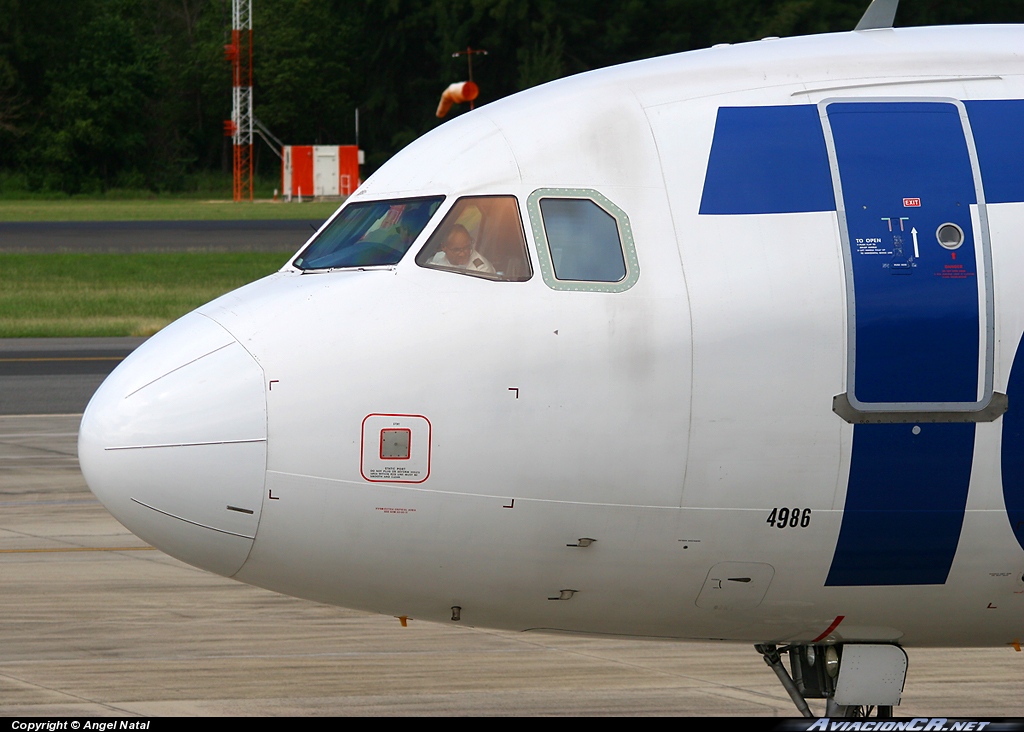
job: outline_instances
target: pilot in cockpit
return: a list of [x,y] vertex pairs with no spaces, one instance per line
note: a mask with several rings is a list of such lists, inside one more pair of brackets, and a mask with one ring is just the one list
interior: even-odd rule
[[466,227],[460,224],[454,224],[446,235],[441,247],[441,251],[437,252],[430,261],[434,265],[490,274],[495,274],[495,268],[485,257],[476,250],[471,236]]

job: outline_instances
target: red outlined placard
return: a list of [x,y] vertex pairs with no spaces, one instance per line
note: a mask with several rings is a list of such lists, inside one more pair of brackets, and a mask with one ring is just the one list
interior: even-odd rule
[[431,450],[431,422],[423,415],[374,413],[367,415],[362,422],[360,452],[360,475],[369,482],[392,483],[423,483],[429,478]]

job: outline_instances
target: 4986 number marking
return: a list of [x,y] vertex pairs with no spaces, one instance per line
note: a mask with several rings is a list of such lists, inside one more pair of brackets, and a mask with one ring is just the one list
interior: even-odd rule
[[811,519],[811,508],[806,508],[802,509],[796,508],[780,507],[782,508],[773,508],[767,519],[766,523],[778,529],[793,528],[805,528],[809,526]]

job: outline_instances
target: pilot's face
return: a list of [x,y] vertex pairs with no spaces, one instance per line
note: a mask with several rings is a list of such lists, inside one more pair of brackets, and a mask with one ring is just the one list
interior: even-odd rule
[[450,264],[454,266],[464,266],[468,263],[472,250],[472,244],[469,236],[464,232],[456,230],[452,232],[447,238],[442,248]]

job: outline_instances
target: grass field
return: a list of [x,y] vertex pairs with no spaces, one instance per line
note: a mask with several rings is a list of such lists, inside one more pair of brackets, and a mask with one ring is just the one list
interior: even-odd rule
[[[0,253],[0,337],[149,336],[175,319],[219,295],[279,269],[292,253],[186,253],[82,254],[26,254]],[[126,199],[0,200],[0,222],[50,221],[217,220],[288,219],[324,220],[338,208],[340,202],[270,202],[242,203],[173,198],[156,199]]]
[[[226,254],[191,252],[168,254],[0,254],[0,338],[92,336],[147,336],[155,333],[176,318],[210,300],[280,268],[294,252],[271,253],[243,252]],[[137,221],[287,219],[324,220],[338,209],[339,202],[270,203],[238,204],[228,201],[206,201],[182,199],[128,200],[67,199],[58,201],[0,201],[0,221]]]
[[141,336],[150,335],[180,316],[226,292],[277,270],[288,260],[290,253],[241,252],[237,253],[30,254],[0,253],[0,337],[119,336]]
[[252,203],[235,203],[231,201],[210,201],[166,198],[142,200],[65,199],[61,200],[0,200],[0,222],[59,221],[207,220],[326,219],[341,205],[339,201],[291,203],[264,201]]

